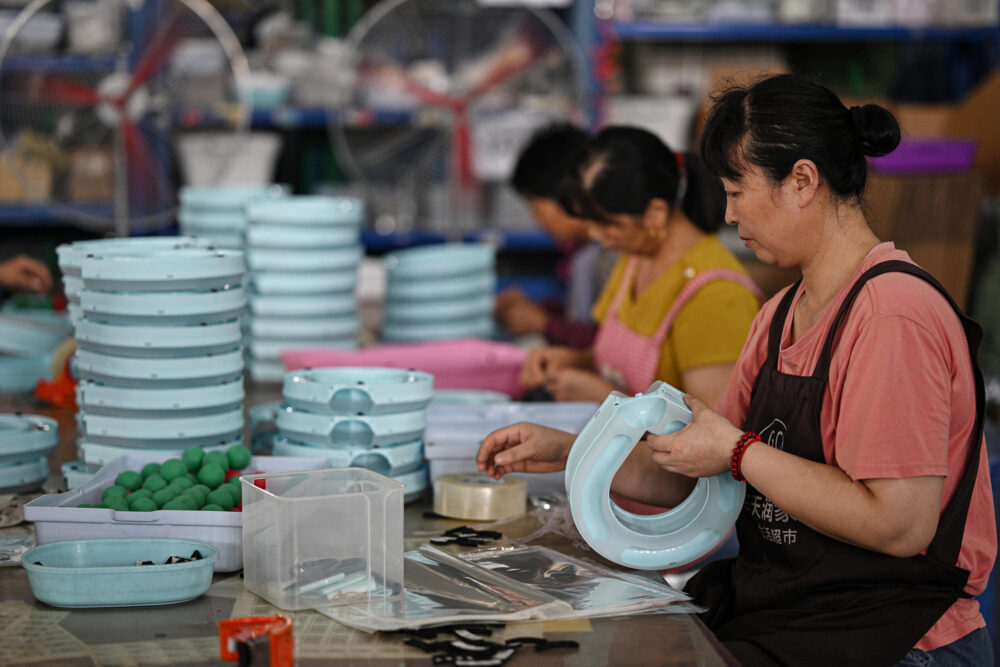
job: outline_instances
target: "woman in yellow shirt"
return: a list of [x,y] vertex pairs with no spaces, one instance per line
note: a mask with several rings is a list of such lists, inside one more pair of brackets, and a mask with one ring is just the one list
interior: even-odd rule
[[632,394],[645,390],[653,380],[663,380],[713,405],[724,390],[759,305],[759,293],[737,259],[720,242],[715,232],[722,226],[726,200],[721,185],[693,154],[677,155],[655,135],[641,128],[617,126],[604,129],[591,140],[574,173],[574,186],[562,202],[569,212],[585,220],[592,236],[607,247],[620,251],[621,257],[592,312],[600,325],[593,347],[587,351],[551,346],[532,350],[522,371],[522,383],[530,389],[544,387],[557,400],[602,400],[614,389]]

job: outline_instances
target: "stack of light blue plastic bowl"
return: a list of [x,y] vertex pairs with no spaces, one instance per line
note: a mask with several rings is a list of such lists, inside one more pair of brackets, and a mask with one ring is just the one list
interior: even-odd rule
[[255,381],[280,382],[285,374],[280,355],[284,350],[312,347],[336,347],[348,349],[357,347],[360,325],[355,289],[358,268],[363,252],[359,237],[365,209],[360,199],[318,195],[254,201],[247,208],[246,250],[250,289],[248,297],[249,313],[246,324],[249,374]]
[[0,493],[15,493],[32,490],[41,485],[49,475],[47,456],[57,447],[59,440],[58,425],[55,420],[40,415],[19,414],[0,414]]
[[424,456],[423,434],[427,423],[427,407],[433,397],[433,376],[424,372],[387,368],[338,367],[312,369],[289,372],[284,376],[283,393],[285,404],[279,408],[276,420],[278,434],[274,439],[273,453],[277,456],[327,457],[332,467],[362,467],[387,476],[405,485],[404,497],[407,501],[415,499],[428,487],[428,471]]
[[63,341],[72,336],[72,327],[66,314],[46,311],[19,310],[5,306],[0,315],[0,392],[22,392],[32,390],[40,379],[51,379],[53,358]]
[[288,186],[277,184],[260,186],[227,186],[183,187],[179,193],[180,206],[178,221],[182,234],[196,236],[209,240],[214,247],[225,249],[243,249],[246,226],[246,208],[249,203],[258,200],[284,197],[289,194]]
[[79,444],[84,466],[91,470],[122,455],[133,453],[176,455],[188,447],[225,448],[242,442],[244,388],[242,376],[244,365],[241,318],[246,306],[244,254],[240,251],[193,247],[181,241],[165,246],[161,236],[145,246],[138,238],[131,244],[109,242],[90,245],[79,263],[81,318],[75,322],[77,389]]
[[474,337],[489,338],[493,335],[496,280],[494,247],[483,243],[466,244],[450,243],[413,248],[389,253],[384,258],[387,280],[382,339],[387,342],[416,342]]

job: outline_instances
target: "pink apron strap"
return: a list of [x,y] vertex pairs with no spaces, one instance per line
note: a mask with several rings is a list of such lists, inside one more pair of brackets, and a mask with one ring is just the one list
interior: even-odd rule
[[631,288],[631,281],[634,274],[637,261],[637,257],[630,257],[627,263],[614,298],[610,306],[606,316],[617,316],[623,301]]
[[659,347],[665,338],[678,314],[684,306],[697,291],[709,283],[718,280],[728,280],[739,284],[745,287],[755,295],[759,302],[763,302],[764,296],[758,286],[747,276],[734,270],[726,269],[712,269],[699,274],[685,285],[674,300],[667,314],[653,337]]

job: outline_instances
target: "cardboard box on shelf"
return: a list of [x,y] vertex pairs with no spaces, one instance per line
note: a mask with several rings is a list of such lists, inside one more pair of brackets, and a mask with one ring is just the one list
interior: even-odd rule
[[111,201],[114,196],[114,169],[112,153],[110,149],[91,147],[82,147],[73,150],[69,157],[69,167],[67,179],[67,193],[69,200],[76,202]]
[[53,167],[49,161],[26,154],[15,147],[0,154],[0,202],[40,202],[51,198],[53,178]]

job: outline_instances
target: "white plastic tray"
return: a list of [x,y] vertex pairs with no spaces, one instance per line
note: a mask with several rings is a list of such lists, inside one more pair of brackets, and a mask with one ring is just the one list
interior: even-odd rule
[[[103,490],[113,483],[118,474],[127,470],[139,471],[148,462],[162,462],[165,458],[137,455],[129,455],[106,465],[85,484],[66,493],[45,495],[31,501],[24,506],[25,519],[35,523],[36,543],[41,544],[69,540],[111,538],[172,538],[196,540],[210,544],[219,549],[220,555],[214,571],[229,572],[241,569],[243,556],[242,517],[241,512],[211,512],[168,510],[149,512],[119,511],[101,508],[77,508],[82,503],[99,504]],[[324,458],[253,457],[246,471],[277,472],[319,469],[329,466]]]
[[117,324],[168,324],[175,325],[224,322],[239,317],[246,307],[247,294],[242,284],[225,288],[202,292],[193,291],[181,292],[111,292],[83,289],[79,295],[80,304],[88,320]]

